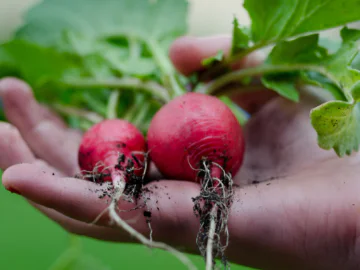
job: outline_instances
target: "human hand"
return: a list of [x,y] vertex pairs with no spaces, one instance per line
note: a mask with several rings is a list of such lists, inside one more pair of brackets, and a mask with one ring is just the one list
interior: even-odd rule
[[[244,108],[255,108],[249,104],[255,104],[256,113],[244,129],[247,148],[243,167],[235,178],[236,184],[249,184],[237,189],[229,220],[230,244],[226,252],[230,261],[263,269],[358,269],[359,244],[357,240],[360,203],[356,192],[360,185],[357,181],[359,154],[339,159],[333,152],[320,149],[316,141],[316,135],[310,124],[309,112],[318,102],[304,93],[298,105],[275,96],[270,91],[260,91],[253,95],[236,97]],[[1,124],[0,167],[6,170],[3,176],[3,183],[6,188],[19,193],[38,209],[72,233],[109,241],[133,241],[127,234],[109,224],[109,218],[105,216],[95,225],[89,225],[107,205],[106,199],[100,199],[95,190],[99,188],[96,184],[71,177],[77,172],[77,148],[81,137],[77,132],[69,130],[60,120],[39,106],[33,98],[30,89],[20,81],[6,79],[0,83],[0,95],[3,100],[7,117],[13,126]],[[181,248],[189,252],[197,252],[195,240],[199,224],[193,213],[193,204],[191,198],[199,194],[198,184],[182,181],[163,180],[147,184],[151,191],[148,205],[152,210],[153,239]],[[175,66],[185,74],[200,69],[202,59],[230,46],[230,38],[221,37],[210,39],[179,39],[172,47],[171,56]],[[120,213],[140,233],[148,234],[148,228],[141,209],[130,213]],[[121,208],[132,207],[122,203]],[[265,182],[251,185],[254,181]]]

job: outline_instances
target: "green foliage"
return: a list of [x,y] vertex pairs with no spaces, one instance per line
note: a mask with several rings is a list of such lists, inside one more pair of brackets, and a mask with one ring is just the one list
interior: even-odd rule
[[[180,75],[176,74],[167,57],[167,50],[174,39],[188,30],[186,21],[188,5],[185,0],[163,0],[155,1],[141,0],[137,1],[127,0],[86,1],[82,0],[45,0],[28,11],[24,18],[25,23],[16,32],[15,37],[0,46],[0,64],[1,76],[14,76],[24,79],[33,87],[36,97],[42,102],[56,108],[58,104],[88,111],[92,110],[106,118],[108,102],[112,89],[122,92],[115,115],[125,119],[136,111],[139,116],[128,118],[145,133],[153,115],[170,97],[186,92],[180,82]],[[72,123],[85,121],[81,117],[66,114],[63,109],[61,113]],[[138,95],[144,96],[141,107],[138,103]]]
[[319,144],[322,148],[327,149],[333,148],[340,157],[346,154],[350,155],[353,150],[358,151],[360,139],[360,114],[359,105],[341,101],[330,101],[312,110],[311,115],[311,122],[318,134],[319,138]]
[[93,0],[45,0],[40,4],[31,9],[26,15],[24,19],[26,24],[17,31],[16,38],[23,38],[42,45],[68,48],[68,42],[64,41],[64,35],[69,31],[74,34],[75,43],[79,37],[87,44],[81,43],[77,48],[84,52],[86,47],[87,52],[96,51],[96,47],[100,44],[98,42],[112,41],[125,49],[129,49],[129,40],[132,38],[140,40],[146,40],[153,39],[168,43],[172,39],[187,32],[187,10],[188,6],[187,1],[180,0],[160,0],[156,1],[140,0],[107,0],[103,1]]
[[207,58],[202,61],[202,65],[206,67],[209,67],[217,63],[222,61],[224,57],[224,53],[221,49],[215,56]]
[[252,38],[255,43],[270,43],[279,41],[302,34],[310,32],[315,32],[332,28],[360,20],[360,16],[358,12],[359,2],[356,0],[335,0],[331,1],[327,0],[274,0],[270,1],[264,0],[244,0],[244,6],[250,15],[251,21],[251,26]]
[[233,26],[232,41],[231,54],[234,55],[241,52],[249,47],[250,38],[250,34],[249,29],[239,25],[238,19],[234,18],[233,22]]
[[273,76],[271,75],[263,76],[262,79],[262,83],[269,89],[271,89],[275,91],[280,95],[291,100],[296,102],[299,101],[299,94],[297,90],[294,82],[293,82],[291,77],[289,78],[288,74],[279,74],[281,75],[277,75]]

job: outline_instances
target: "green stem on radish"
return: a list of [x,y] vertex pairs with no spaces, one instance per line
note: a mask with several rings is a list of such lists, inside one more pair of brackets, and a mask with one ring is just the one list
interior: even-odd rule
[[142,107],[140,111],[138,112],[136,116],[133,120],[133,124],[141,129],[143,129],[143,122],[145,118],[146,117],[150,107],[150,105],[149,103],[145,103]]
[[107,111],[107,119],[112,119],[117,118],[117,108],[120,95],[120,92],[116,90],[114,90],[110,95],[108,102]]
[[146,82],[136,78],[115,78],[111,79],[104,80],[96,79],[91,79],[65,80],[61,83],[70,88],[77,89],[94,89],[98,88],[121,89],[125,89],[134,91],[138,92],[142,92],[153,95],[156,98],[163,103],[167,103],[170,99],[168,92],[165,88],[158,84],[154,82],[150,81]]
[[84,119],[90,122],[95,123],[101,122],[101,121],[105,119],[100,115],[94,112],[81,109],[74,107],[67,106],[57,103],[53,105],[53,108],[59,112],[67,116],[76,116],[80,118]]
[[135,117],[139,112],[139,111],[143,110],[143,107],[142,107],[145,101],[146,100],[144,95],[137,95],[136,94],[134,103],[127,109],[127,111],[123,117],[123,118],[129,120],[127,121],[133,122]]
[[133,36],[132,36],[130,37],[129,38],[129,58],[130,60],[134,60],[138,58],[140,56],[141,52],[141,48],[137,38]]
[[221,76],[205,86],[206,90],[202,90],[207,94],[216,95],[223,87],[232,82],[238,82],[242,79],[246,77],[253,76],[268,74],[279,72],[286,72],[306,70],[313,71],[322,74],[328,78],[338,86],[338,80],[337,80],[323,68],[315,65],[307,64],[282,65],[269,65],[265,64],[257,67],[243,69],[231,72]]
[[93,125],[94,124],[90,122],[85,120],[81,120],[83,121],[80,121],[79,126],[80,129],[84,131],[86,131],[92,127]]
[[82,98],[90,108],[92,110],[95,112],[96,112],[103,117],[106,117],[107,109],[105,104],[97,99],[94,98],[89,92],[85,91],[83,92],[82,93]]
[[149,48],[152,53],[154,58],[163,74],[164,74],[163,82],[165,86],[171,89],[171,98],[182,95],[186,92],[182,85],[179,82],[176,77],[176,73],[169,59],[168,60],[168,56],[163,53],[163,50],[160,49],[160,46],[156,40],[150,39],[146,41],[146,42]]

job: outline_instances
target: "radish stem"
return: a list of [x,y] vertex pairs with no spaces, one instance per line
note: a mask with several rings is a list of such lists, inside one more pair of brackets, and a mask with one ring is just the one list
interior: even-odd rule
[[120,94],[119,91],[115,90],[110,94],[110,96],[108,101],[107,112],[107,117],[108,119],[112,119],[117,118],[117,108]]

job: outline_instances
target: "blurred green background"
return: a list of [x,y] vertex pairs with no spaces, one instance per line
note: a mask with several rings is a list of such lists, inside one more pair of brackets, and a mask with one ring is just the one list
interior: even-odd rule
[[[59,226],[30,206],[22,197],[8,192],[0,184],[0,270],[41,270],[45,269],[58,270],[70,270],[135,269],[186,269],[183,265],[171,255],[161,251],[151,251],[145,247],[134,244],[118,244],[103,242],[82,237],[74,239]],[[248,19],[246,14],[242,9],[242,1],[236,0],[191,0],[190,29],[190,34],[197,35],[203,35],[227,33],[231,31],[233,14],[246,23]],[[21,16],[24,11],[39,0],[0,0],[0,42],[7,39],[15,28],[21,23]],[[195,256],[190,256],[199,269],[204,269],[204,264],[202,258]],[[250,269],[239,266],[232,265],[232,270]],[[70,243],[75,249],[68,250]]]

